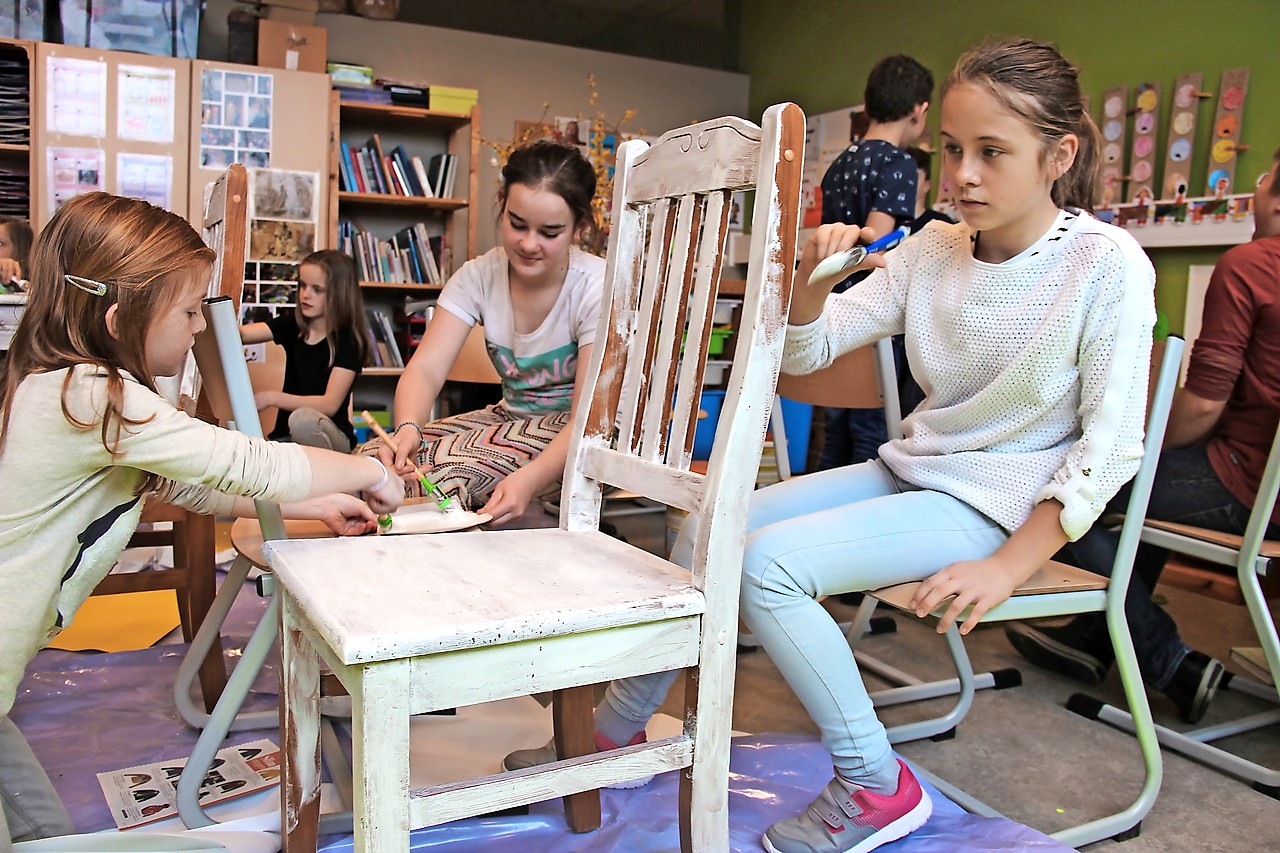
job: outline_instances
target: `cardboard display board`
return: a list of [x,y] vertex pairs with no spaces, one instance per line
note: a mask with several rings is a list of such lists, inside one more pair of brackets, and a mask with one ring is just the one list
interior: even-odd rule
[[1212,132],[1206,183],[1207,194],[1214,196],[1224,196],[1232,193],[1237,159],[1237,148],[1240,140],[1243,108],[1247,92],[1249,68],[1223,70],[1218,96],[1218,104]]
[[80,193],[97,190],[141,198],[184,216],[188,210],[186,173],[187,143],[185,136],[190,107],[190,61],[39,42],[33,72],[39,97],[32,105],[35,158],[32,191],[33,228],[41,229],[62,202]]
[[267,306],[267,310],[295,302],[296,262],[309,253],[329,246],[329,170],[330,94],[329,77],[323,74],[199,60],[191,63],[188,174],[189,215],[193,223],[201,218],[205,190],[231,162],[241,162],[249,168],[250,200],[249,246],[241,311]]
[[1193,156],[1198,107],[1202,96],[1203,72],[1181,74],[1175,82],[1166,141],[1166,154],[1160,199],[1179,199],[1191,194],[1190,168]]
[[1141,198],[1154,200],[1157,125],[1160,105],[1161,87],[1159,83],[1149,82],[1138,85],[1135,90],[1133,140],[1129,170],[1128,199],[1133,200]]
[[1103,168],[1101,196],[1097,201],[1100,208],[1107,208],[1128,200],[1125,190],[1124,155],[1126,144],[1126,112],[1128,89],[1124,85],[1105,91],[1102,99],[1103,109],[1102,120],[1099,124],[1103,139]]

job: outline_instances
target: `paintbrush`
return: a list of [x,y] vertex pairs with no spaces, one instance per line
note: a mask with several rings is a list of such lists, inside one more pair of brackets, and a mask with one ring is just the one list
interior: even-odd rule
[[911,234],[908,226],[903,226],[869,244],[855,246],[828,256],[817,265],[809,277],[808,284],[830,277],[843,274],[862,262],[868,254],[892,249],[903,239]]
[[[432,482],[410,457],[409,461],[426,494],[437,502],[437,506],[442,510],[447,511],[454,509],[451,498]],[[372,416],[368,411],[362,411],[361,416],[365,422],[393,453],[398,454],[399,450],[395,441]],[[390,525],[390,516],[379,518],[379,523],[386,527]]]

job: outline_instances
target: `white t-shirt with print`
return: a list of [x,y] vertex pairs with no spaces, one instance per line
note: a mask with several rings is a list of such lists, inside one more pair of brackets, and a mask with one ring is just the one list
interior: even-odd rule
[[437,305],[471,325],[482,323],[489,357],[502,380],[504,406],[514,414],[533,416],[570,409],[577,366],[578,348],[594,342],[600,309],[605,268],[605,260],[574,248],[570,251],[569,266],[559,297],[539,328],[527,334],[515,333],[509,282],[509,265],[504,249],[497,247],[465,264],[447,281]]

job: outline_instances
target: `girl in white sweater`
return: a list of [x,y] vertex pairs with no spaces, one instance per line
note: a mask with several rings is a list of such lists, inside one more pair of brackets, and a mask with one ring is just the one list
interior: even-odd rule
[[[63,627],[110,569],[137,526],[144,499],[158,499],[206,513],[252,516],[254,498],[283,503],[285,516],[321,519],[338,534],[368,532],[376,523],[374,513],[394,510],[403,498],[403,484],[377,460],[256,439],[191,418],[156,392],[153,376],[174,376],[182,367],[196,335],[206,327],[200,303],[207,292],[214,254],[182,218],[141,201],[92,192],[66,202],[42,232],[32,253],[30,300],[13,340],[0,391],[0,599],[0,839],[23,840],[71,832],[66,812],[27,743],[7,716],[27,662]],[[341,492],[362,490],[369,503]]]
[[[914,607],[922,617],[950,598],[940,631],[972,604],[964,633],[1064,545],[1082,535],[1139,465],[1154,308],[1152,266],[1131,236],[1088,215],[1099,171],[1099,133],[1084,108],[1075,70],[1052,46],[1016,39],[975,49],[961,58],[942,89],[943,170],[965,221],[956,225],[933,223],[885,257],[873,255],[864,266],[884,267],[838,296],[829,292],[848,272],[805,286],[818,261],[869,237],[846,225],[825,225],[808,241],[797,273],[784,355],[784,371],[803,374],[825,366],[842,354],[887,336],[904,333],[909,366],[928,396],[903,423],[904,438],[886,443],[873,461],[799,477],[754,493],[743,568],[741,614],[820,728],[836,774],[806,813],[770,827],[763,844],[772,853],[864,853],[921,827],[932,806],[909,769],[896,760],[842,634],[818,598],[924,579]],[[674,673],[614,681],[594,717],[599,740],[605,746],[642,740],[644,724],[663,699]],[[507,757],[510,770],[545,758],[546,749]],[[683,531],[672,559],[680,560],[692,538]]]

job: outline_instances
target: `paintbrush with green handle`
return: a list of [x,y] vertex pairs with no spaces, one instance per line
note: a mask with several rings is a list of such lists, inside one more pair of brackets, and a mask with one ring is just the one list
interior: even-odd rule
[[[449,496],[444,493],[438,486],[431,482],[424,472],[410,458],[409,460],[427,496],[435,500],[441,510],[450,511],[454,506]],[[361,416],[365,422],[372,430],[394,454],[398,454],[399,450],[395,441],[372,416],[368,411],[362,411]],[[391,524],[390,516],[379,517],[379,524],[385,527]]]

